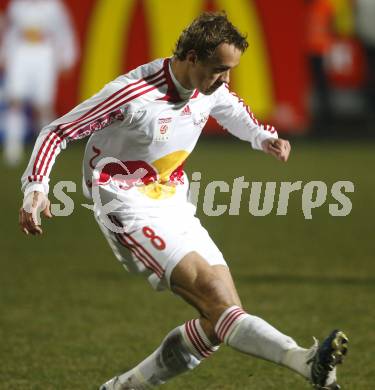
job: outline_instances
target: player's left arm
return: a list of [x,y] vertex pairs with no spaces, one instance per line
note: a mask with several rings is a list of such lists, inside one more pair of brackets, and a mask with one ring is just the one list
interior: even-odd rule
[[289,141],[280,138],[274,139],[276,138],[271,138],[264,140],[262,143],[262,148],[264,152],[273,156],[279,160],[285,163],[288,159],[291,151],[291,146],[289,142]]
[[261,124],[243,100],[234,93],[230,91],[228,85],[225,84],[216,91],[213,97],[215,99],[210,114],[225,128],[232,134],[242,140],[250,142],[253,148],[264,152],[273,156],[281,161],[287,161],[290,153],[291,147],[289,142],[278,137],[277,131],[273,126]]

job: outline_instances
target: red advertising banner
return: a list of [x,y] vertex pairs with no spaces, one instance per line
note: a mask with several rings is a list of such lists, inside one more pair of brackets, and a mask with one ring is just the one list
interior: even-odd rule
[[[81,100],[93,94],[106,83],[120,74],[154,58],[169,56],[180,33],[202,10],[225,10],[232,21],[240,30],[248,35],[249,48],[243,56],[240,66],[232,72],[231,89],[241,96],[259,119],[275,125],[285,132],[301,132],[307,125],[308,119],[306,99],[309,80],[304,43],[305,16],[304,2],[300,0],[289,0],[285,2],[275,2],[275,0],[191,0],[183,3],[172,0],[82,0],[65,0],[75,28],[80,50],[80,56],[73,72],[60,80],[56,108],[58,114],[68,111]],[[207,131],[218,131],[217,127],[210,122]],[[4,11],[9,0],[2,0],[0,11]]]

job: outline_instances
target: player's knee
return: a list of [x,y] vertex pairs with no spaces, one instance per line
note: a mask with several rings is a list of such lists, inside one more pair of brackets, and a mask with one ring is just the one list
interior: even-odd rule
[[201,313],[202,317],[207,319],[213,328],[222,313],[228,308],[234,305],[239,305],[237,295],[233,284],[228,282],[226,275],[221,272],[216,268],[209,265],[205,260],[195,253],[187,255],[176,267],[171,275],[171,287],[174,292],[181,296]]

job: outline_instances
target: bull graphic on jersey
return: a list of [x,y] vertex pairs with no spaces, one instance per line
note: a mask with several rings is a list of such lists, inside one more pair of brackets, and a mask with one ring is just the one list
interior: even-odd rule
[[145,195],[153,199],[165,199],[174,195],[176,191],[176,185],[184,184],[183,177],[183,168],[184,162],[189,154],[187,151],[181,150],[170,153],[150,163],[141,160],[112,162],[107,164],[101,168],[99,178],[97,182],[98,185],[107,185],[110,181],[116,183],[122,190],[128,190],[134,187],[138,187],[138,190]]

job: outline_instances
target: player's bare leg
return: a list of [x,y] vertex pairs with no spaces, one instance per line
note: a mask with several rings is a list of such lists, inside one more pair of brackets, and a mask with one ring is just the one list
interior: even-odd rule
[[[284,335],[261,319],[247,314],[241,307],[237,293],[228,268],[221,266],[211,266],[196,253],[191,253],[182,260],[176,267],[171,276],[171,289],[195,307],[206,321],[203,322],[209,337],[214,341],[218,339],[243,352],[269,360],[281,363],[284,352],[297,345],[290,337]],[[243,337],[236,337],[244,333]]]
[[207,319],[193,319],[174,329],[168,334],[157,349],[148,357],[134,368],[117,377],[113,378],[100,388],[102,390],[144,390],[164,383],[176,376],[193,369],[199,365],[201,361],[207,358],[218,349],[219,340],[215,338],[213,328]]
[[317,342],[309,349],[300,348],[294,340],[280,332],[262,319],[246,313],[241,307],[237,293],[228,268],[221,266],[210,267],[198,254],[192,253],[178,264],[171,276],[172,289],[195,307],[202,315],[201,323],[205,330],[208,337],[213,341],[219,340],[240,351],[287,367],[300,374],[307,379],[317,388],[337,389],[335,368],[342,360],[347,351],[347,338],[341,331],[333,331],[319,348]]
[[335,367],[345,353],[347,339],[341,332],[335,331],[326,340],[320,348],[316,345],[309,349],[300,348],[294,340],[280,332],[262,319],[247,313],[243,310],[229,270],[224,266],[211,266],[198,254],[192,251],[174,269],[171,276],[171,289],[196,308],[201,315],[201,319],[190,321],[169,333],[159,348],[150,356],[133,369],[118,377],[114,378],[101,388],[105,390],[132,389],[138,390],[161,384],[174,377],[197,366],[201,361],[212,353],[221,341],[239,351],[286,366],[300,374],[314,384],[316,388],[337,389],[335,373]]
[[[230,274],[226,266],[210,266],[195,252],[189,254],[177,265],[171,274],[176,276],[171,278],[172,289],[175,293],[180,295],[200,312],[201,318],[188,321],[170,332],[156,351],[130,371],[112,379],[102,386],[100,390],[141,390],[162,384],[180,374],[193,369],[203,360],[217,350],[220,342],[216,335],[213,327],[204,310],[200,310],[195,294],[189,295],[188,291],[184,293],[173,280],[184,276],[190,263],[195,271],[186,275],[189,280],[194,279],[201,270],[199,264],[203,261],[212,271],[218,283],[224,286],[221,300],[229,305],[234,304],[241,305],[240,301]],[[200,263],[196,266],[196,260]],[[206,276],[211,277],[211,274]]]

